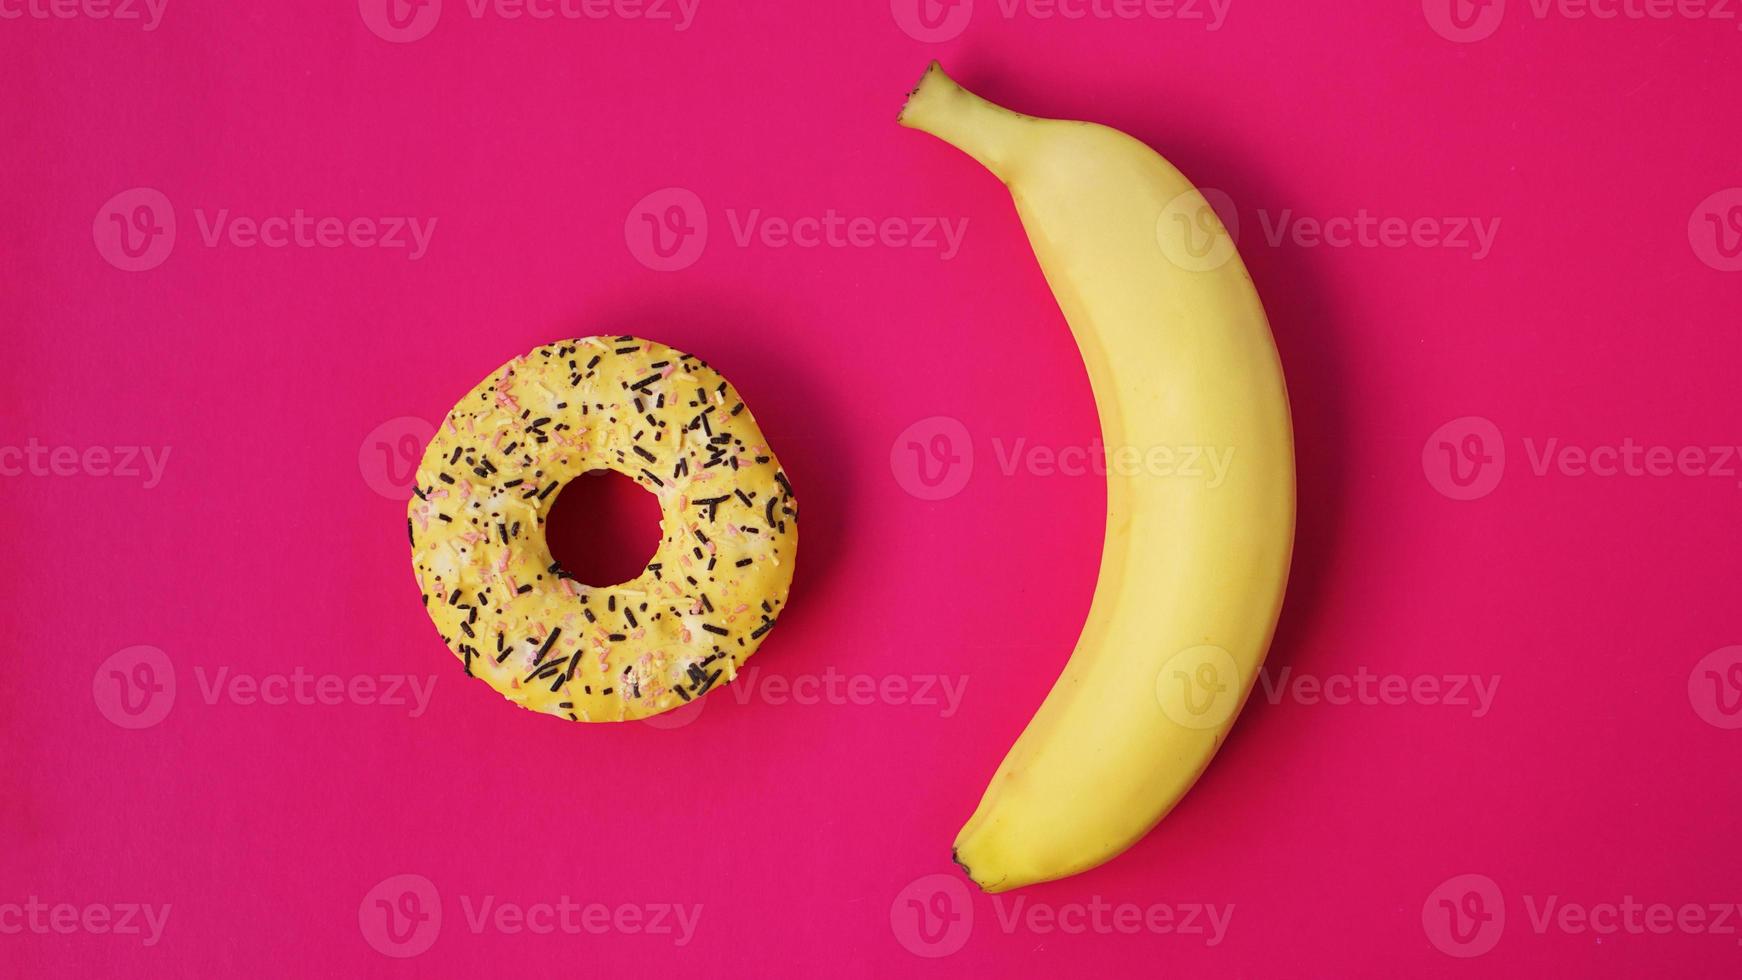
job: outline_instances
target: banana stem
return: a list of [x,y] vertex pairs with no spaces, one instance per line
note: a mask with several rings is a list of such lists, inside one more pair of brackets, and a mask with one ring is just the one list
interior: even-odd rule
[[1026,117],[988,101],[963,88],[946,74],[939,63],[934,60],[908,98],[898,118],[899,124],[931,134],[967,153],[1008,184],[1007,169],[1014,156],[1012,150],[1026,134],[1022,126]]

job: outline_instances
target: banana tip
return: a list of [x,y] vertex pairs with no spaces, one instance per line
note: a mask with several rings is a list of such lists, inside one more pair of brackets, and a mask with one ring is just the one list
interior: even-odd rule
[[919,91],[927,79],[934,73],[942,73],[941,63],[937,60],[933,59],[922,74],[920,78],[910,89],[904,99],[903,106],[897,117],[897,124],[907,125],[907,116],[909,108],[914,97]]
[[959,851],[956,847],[952,847],[951,854],[951,860],[975,885],[985,891],[985,886],[975,878],[969,866],[960,858]]

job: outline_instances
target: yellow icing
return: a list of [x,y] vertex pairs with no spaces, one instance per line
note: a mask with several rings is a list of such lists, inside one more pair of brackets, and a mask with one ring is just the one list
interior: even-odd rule
[[[425,451],[408,511],[414,568],[431,619],[467,670],[522,707],[580,721],[628,721],[671,710],[730,680],[765,637],[787,601],[797,543],[797,505],[791,488],[750,413],[726,380],[701,360],[663,345],[634,337],[590,337],[541,347],[511,361],[478,384],[448,415]],[[603,587],[581,586],[557,567],[544,538],[544,522],[565,482],[600,468],[624,473],[660,498],[662,542],[645,570],[629,582]]]

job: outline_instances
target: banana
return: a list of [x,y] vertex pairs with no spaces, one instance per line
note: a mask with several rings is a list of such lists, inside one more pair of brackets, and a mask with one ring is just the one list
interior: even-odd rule
[[[1084,358],[1109,457],[1105,540],[1095,594],[1075,650],[1059,679],[1008,754],[955,842],[953,858],[984,891],[998,892],[1080,873],[1110,860],[1139,840],[1174,807],[1207,766],[1243,705],[1272,639],[1285,589],[1294,536],[1295,493],[1292,427],[1279,357],[1259,297],[1230,237],[1199,190],[1148,146],[1117,130],[1091,123],[1030,117],[999,107],[959,87],[934,61],[904,106],[899,123],[932,134],[970,155],[1008,185],[1035,254]],[[1180,461],[1213,453],[1228,462],[1219,483]]]

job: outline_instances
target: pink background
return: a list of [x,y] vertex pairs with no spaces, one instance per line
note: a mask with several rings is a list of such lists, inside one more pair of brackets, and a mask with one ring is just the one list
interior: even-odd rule
[[[700,4],[686,30],[639,18],[508,20],[450,0],[421,40],[384,40],[354,3],[240,4],[170,0],[160,25],[27,16],[0,24],[0,211],[1,447],[170,447],[161,479],[24,473],[0,477],[12,669],[1,673],[0,974],[38,976],[455,976],[673,971],[781,976],[974,974],[1643,975],[1736,973],[1738,930],[1604,935],[1532,924],[1544,904],[1741,902],[1739,656],[1738,475],[1599,476],[1531,462],[1543,445],[1717,447],[1742,442],[1735,377],[1742,278],[1724,255],[1741,229],[1742,150],[1735,119],[1742,46],[1736,19],[1579,19],[1512,0],[1461,43],[1438,2],[1349,5],[1233,0],[1225,20],[1050,18],[984,0],[933,43],[891,4]],[[1012,445],[1087,446],[1098,433],[1088,384],[1002,187],[948,146],[893,125],[902,95],[933,56],[986,95],[1033,113],[1093,118],[1131,131],[1231,201],[1289,373],[1299,447],[1301,533],[1270,677],[1500,678],[1490,711],[1440,703],[1336,704],[1259,690],[1207,778],[1154,834],[1106,868],[1017,894],[1056,913],[1078,904],[1235,907],[1224,936],[1039,932],[988,897],[957,890],[947,845],[1069,652],[1093,588],[1104,492],[1099,480],[998,465]],[[461,672],[420,609],[382,441],[391,446],[507,358],[554,338],[640,332],[709,358],[742,390],[793,477],[806,519],[792,608],[751,666],[772,677],[967,678],[961,703],[796,704],[745,678],[672,726],[571,726],[515,710]],[[473,933],[462,902],[557,902],[703,906],[694,936]],[[200,235],[222,208],[232,215],[436,218],[426,255],[368,246],[249,248]],[[221,668],[231,675],[436,676],[427,711],[370,703],[262,705],[202,691]],[[763,216],[968,221],[958,254],[900,244],[803,248],[734,240],[754,208]],[[1371,215],[1500,222],[1491,249],[1271,244],[1267,223]],[[400,960],[371,947],[372,900],[404,873],[428,879],[444,915],[427,953]],[[159,649],[178,689],[160,722],[134,731],[109,721],[105,661],[139,644]],[[174,246],[154,269],[117,269],[103,209],[129,188],[156,189],[174,210]],[[171,904],[162,939],[19,929],[5,905]],[[650,270],[639,202],[666,187],[689,190],[710,223],[705,247],[680,271]],[[926,501],[899,464],[905,443],[940,424],[975,463],[955,495]],[[1461,501],[1439,444],[1488,463],[1486,495]],[[1438,901],[1505,916],[1460,944]]]

